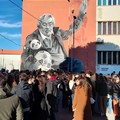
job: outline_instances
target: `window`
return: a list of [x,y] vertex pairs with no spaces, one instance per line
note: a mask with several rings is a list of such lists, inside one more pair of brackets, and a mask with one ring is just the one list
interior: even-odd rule
[[117,64],[117,52],[115,50],[113,53],[113,64]]
[[118,53],[118,64],[120,64],[120,50]]
[[98,34],[101,35],[101,22],[98,22]]
[[118,22],[118,34],[120,34],[120,22]]
[[103,22],[103,34],[106,34],[106,22]]
[[98,6],[104,5],[102,6],[109,5],[120,5],[120,0],[98,0]]
[[116,5],[116,0],[113,0],[113,5]]
[[108,35],[114,34],[115,35],[120,34],[120,21],[113,21],[115,22],[109,21],[104,22],[106,21],[102,22],[98,22],[98,35],[102,35],[101,34],[105,35],[110,34]]
[[120,5],[120,0],[118,0],[118,5]]
[[106,53],[107,52],[103,51],[103,64],[106,64]]
[[110,64],[112,63],[111,60],[112,62],[111,57],[111,51],[108,51],[108,64]]
[[113,34],[116,34],[116,22],[113,22]]
[[103,0],[103,5],[106,5],[106,0]]
[[112,65],[115,64],[113,65],[117,64],[115,65],[119,64],[120,66],[120,51],[97,51],[97,64],[105,64]]
[[97,55],[99,56],[97,56],[98,62],[98,64],[101,64],[101,52],[99,50]]
[[98,0],[98,6],[101,6],[101,0]]
[[111,22],[108,22],[108,34],[111,34]]
[[111,5],[111,0],[108,0],[108,5]]

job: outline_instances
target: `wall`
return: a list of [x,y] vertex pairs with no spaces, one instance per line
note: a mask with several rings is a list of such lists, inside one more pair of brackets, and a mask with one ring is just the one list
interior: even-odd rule
[[0,54],[0,69],[3,68],[5,68],[10,71],[13,69],[20,69],[21,57],[21,55],[5,54]]

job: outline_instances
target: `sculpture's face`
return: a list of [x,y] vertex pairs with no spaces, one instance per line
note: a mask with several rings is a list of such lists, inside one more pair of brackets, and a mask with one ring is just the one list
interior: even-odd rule
[[48,37],[53,33],[54,22],[52,18],[50,17],[45,17],[41,22],[39,28],[40,32],[44,35]]

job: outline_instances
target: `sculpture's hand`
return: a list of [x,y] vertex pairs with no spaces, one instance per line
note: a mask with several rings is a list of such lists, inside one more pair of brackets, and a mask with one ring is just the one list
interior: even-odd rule
[[82,24],[87,11],[87,0],[82,0],[82,3],[81,3],[79,12],[77,16],[73,16],[74,20],[72,24],[71,24],[69,28],[69,33],[68,31],[69,35],[74,34],[74,32],[80,28]]
[[82,2],[80,8],[80,12],[85,13],[86,13],[87,9],[87,0],[82,0]]

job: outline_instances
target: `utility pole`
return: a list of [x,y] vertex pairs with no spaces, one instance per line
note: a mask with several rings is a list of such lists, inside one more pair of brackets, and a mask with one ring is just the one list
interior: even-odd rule
[[3,49],[1,49],[2,51],[2,68],[4,68],[4,60]]
[[72,12],[73,26],[72,30],[73,29],[72,33],[73,31],[72,40],[71,51],[71,62],[70,71],[73,71],[73,59],[72,58],[74,58],[74,53],[75,39],[75,22],[76,16],[74,16],[74,10],[73,8]]

